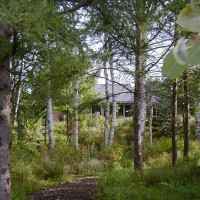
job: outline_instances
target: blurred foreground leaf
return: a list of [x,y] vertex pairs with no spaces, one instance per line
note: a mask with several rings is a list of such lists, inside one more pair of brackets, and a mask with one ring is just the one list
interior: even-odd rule
[[187,31],[192,32],[199,33],[200,31],[200,9],[194,4],[190,4],[181,10],[180,14],[178,16],[177,20],[177,24],[178,24]]
[[162,71],[164,72],[162,73],[172,79],[174,79],[181,75],[185,70],[187,67],[187,65],[185,65],[179,64],[175,58],[173,51],[170,51],[167,55],[164,60],[163,67]]

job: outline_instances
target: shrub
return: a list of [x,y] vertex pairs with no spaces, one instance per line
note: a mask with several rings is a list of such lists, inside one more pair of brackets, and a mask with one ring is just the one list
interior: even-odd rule
[[79,172],[82,174],[91,176],[92,174],[92,176],[100,174],[103,170],[103,162],[97,159],[94,158],[90,160],[89,161],[85,160],[79,164]]
[[108,147],[104,149],[99,153],[99,154],[98,158],[104,162],[105,169],[109,169],[113,168],[116,164],[119,164],[123,156],[123,148],[119,147]]
[[43,180],[51,179],[58,180],[62,180],[64,174],[63,165],[60,164],[56,162],[51,161],[47,158],[43,159],[41,159],[41,161],[38,165],[38,162],[34,167],[33,173],[40,179],[45,179]]
[[58,136],[61,135],[66,135],[66,131],[67,127],[66,122],[62,121],[63,122],[58,122],[54,123],[54,134]]

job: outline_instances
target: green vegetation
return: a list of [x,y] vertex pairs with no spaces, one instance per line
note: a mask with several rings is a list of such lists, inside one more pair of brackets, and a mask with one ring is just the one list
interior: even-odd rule
[[170,163],[171,157],[170,152],[171,148],[169,144],[169,139],[161,139],[160,141],[156,141],[154,145],[145,145],[145,167],[142,175],[138,172],[133,170],[133,167],[127,167],[115,168],[103,174],[100,179],[98,187],[98,195],[99,199],[104,200],[133,200],[131,199],[139,200],[143,200],[145,199],[152,200],[159,199],[157,200],[186,199],[200,199],[200,193],[199,189],[200,185],[200,173],[199,156],[200,148],[199,144],[192,143],[191,154],[191,159],[185,160],[181,159],[180,163],[176,168],[172,168]]
[[[100,176],[98,188],[98,198],[104,199],[200,199],[199,189],[200,183],[200,146],[195,140],[200,141],[200,92],[199,88],[200,40],[200,16],[199,1],[195,0],[157,1],[151,0],[103,1],[96,1],[86,0],[82,1],[12,0],[2,0],[0,6],[0,159],[0,199],[10,200],[10,187],[12,181],[12,199],[24,200],[31,193],[52,185],[70,181],[76,176]],[[101,115],[105,110],[106,118],[89,114],[92,105],[102,104],[118,94],[107,92],[104,100],[97,95],[93,89],[97,79],[104,69],[106,82],[124,84],[135,83],[130,90],[134,95],[134,100],[126,101],[124,97],[117,104],[128,102],[133,105],[130,118],[113,120],[108,119],[108,106],[101,110]],[[160,77],[161,70],[160,65],[164,58],[162,72],[173,80],[183,74],[182,78],[172,81],[165,77]],[[52,110],[55,109],[60,113],[54,123],[54,133]],[[114,97],[110,107],[112,112],[116,109]],[[116,126],[115,136],[111,130]],[[12,143],[10,155],[10,132]],[[123,107],[123,117],[127,110]],[[145,130],[149,126],[149,136]],[[111,75],[107,75],[107,68]],[[140,170],[135,172],[133,168]]]
[[[73,138],[69,139],[66,134],[66,122],[58,122],[54,123],[55,145],[54,154],[52,159],[49,158],[47,145],[45,143],[42,133],[40,129],[42,122],[40,119],[33,125],[28,126],[26,130],[27,131],[26,136],[23,141],[18,141],[13,133],[13,142],[11,152],[11,164],[12,194],[12,199],[17,200],[23,200],[28,195],[34,192],[45,188],[49,186],[68,182],[72,180],[77,176],[95,176],[105,170],[105,164],[102,158],[103,154],[99,152],[98,148],[102,148],[100,144],[103,140],[103,117],[93,117],[92,120],[90,115],[81,116],[82,120],[80,126],[82,127],[82,131],[80,131],[80,148],[77,152],[73,146]],[[39,153],[36,147],[37,140],[41,140],[40,151]],[[100,141],[99,138],[102,138]]]
[[[66,122],[56,122],[54,125],[56,143],[53,157],[51,161],[48,156],[48,149],[45,145],[42,134],[39,130],[40,122],[38,121],[32,129],[36,132],[32,140],[27,136],[27,141],[22,143],[17,142],[13,142],[12,147],[12,165],[11,169],[12,181],[12,199],[17,200],[25,199],[25,196],[51,185],[56,185],[73,180],[77,176],[100,176],[100,179],[97,190],[97,194],[98,198],[103,200],[144,199],[200,199],[200,168],[199,164],[200,154],[200,145],[191,139],[190,144],[190,158],[184,160],[182,155],[183,143],[182,138],[178,142],[178,147],[179,165],[175,168],[171,168],[171,139],[167,136],[154,139],[153,144],[145,142],[143,154],[144,160],[144,165],[143,176],[133,168],[133,146],[131,138],[132,118],[118,119],[116,129],[115,146],[104,148],[103,143],[103,128],[104,118],[101,116],[82,115],[80,127],[80,148],[77,152],[73,146],[73,138],[70,142],[66,134]],[[37,139],[41,139],[41,152],[39,153],[36,148]],[[30,130],[29,134],[33,135]]]
[[68,174],[64,173],[62,163],[58,160],[50,161],[48,157],[41,155],[36,149],[36,143],[30,142],[25,143],[27,144],[21,144],[13,143],[12,148],[11,168],[12,190],[12,199],[17,200],[24,200],[26,195],[51,185],[56,185],[63,182],[69,182],[72,178]]

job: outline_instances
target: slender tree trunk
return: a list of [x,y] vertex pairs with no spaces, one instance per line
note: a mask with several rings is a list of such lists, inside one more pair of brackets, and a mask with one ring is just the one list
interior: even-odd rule
[[138,74],[135,76],[136,82],[135,82],[134,101],[134,163],[135,169],[140,170],[142,170],[143,160],[143,143],[145,127],[146,113],[146,106],[144,94],[143,83],[143,74]]
[[172,102],[172,166],[174,167],[176,166],[178,161],[177,158],[177,80],[175,80],[173,81],[173,85]]
[[197,108],[196,121],[196,139],[199,143],[200,141],[200,98],[199,100]]
[[[11,83],[9,71],[10,62],[9,55],[1,55],[2,52],[0,52],[0,106],[0,199],[5,200],[9,200],[11,199],[10,188],[11,183],[10,176],[10,147],[11,143],[10,136],[10,83]],[[2,40],[8,43],[10,42],[10,38],[11,34],[8,26],[0,24],[0,41]],[[0,44],[1,46],[1,41]]]
[[186,72],[185,71],[183,75],[184,85],[184,152],[183,150],[184,154],[183,153],[184,157],[188,157],[189,155],[189,134],[190,136],[189,129],[189,98],[188,81],[188,73]]
[[23,76],[22,72],[23,74],[24,65],[22,61],[21,66],[18,82],[17,80],[16,90],[16,94],[12,94],[16,96],[12,97],[14,98],[13,107],[13,111],[12,124],[15,125],[17,118],[18,109],[20,100],[21,91],[22,91]]
[[105,110],[105,124],[104,122],[105,126],[104,131],[105,142],[105,146],[107,146],[109,141],[109,120],[110,106],[109,95],[108,88],[109,84],[108,79],[108,74],[106,66],[106,62],[104,63],[104,67],[105,83],[105,91],[106,95]]
[[44,136],[43,134],[44,138],[45,146],[47,146],[47,125],[48,127],[47,122],[47,109],[46,111],[45,123],[44,130]]
[[20,106],[19,109],[17,111],[17,124],[18,136],[18,140],[20,140],[20,141],[24,139],[24,133],[22,121],[21,114]]
[[143,143],[145,127],[146,115],[146,110],[145,91],[144,87],[145,77],[145,71],[146,57],[145,53],[141,51],[141,48],[143,44],[146,39],[145,32],[143,32],[142,28],[138,23],[136,29],[137,37],[136,42],[138,50],[137,51],[135,57],[135,64],[136,62],[135,71],[135,80],[134,101],[134,113],[133,117],[134,123],[134,168],[138,170],[142,171],[143,167]]
[[148,109],[150,109],[149,124],[149,143],[152,144],[152,130],[153,116],[153,107],[152,96],[150,93],[150,108]]
[[115,81],[113,69],[113,65],[112,54],[110,57],[109,63],[110,67],[110,71],[112,86],[112,116],[111,123],[110,138],[110,146],[113,146],[114,134],[115,134],[116,118],[116,99],[114,93],[115,95],[114,86],[114,81]]
[[75,82],[74,101],[74,146],[77,151],[78,149],[78,93],[79,83],[78,76],[76,76]]
[[53,125],[53,121],[52,106],[52,100],[50,96],[49,95],[47,102],[47,118],[48,128],[49,144],[49,153],[51,158],[52,158],[54,149],[54,138]]

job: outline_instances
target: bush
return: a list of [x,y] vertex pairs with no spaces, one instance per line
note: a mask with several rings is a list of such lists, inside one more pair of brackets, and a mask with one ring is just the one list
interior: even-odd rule
[[103,142],[103,134],[104,118],[103,116],[87,115],[82,115],[81,117],[79,129],[79,140],[80,144],[85,145],[87,145],[91,147],[93,145],[99,150],[101,145]]
[[44,158],[46,159],[41,159],[41,161],[38,165],[38,162],[34,167],[33,173],[40,179],[48,180],[49,179],[58,180],[62,180],[64,174],[63,165],[60,164],[56,162],[50,161],[49,158]]
[[115,140],[116,142],[127,146],[131,146],[133,142],[133,118],[131,117],[127,118],[118,118],[117,121],[115,135]]
[[67,125],[65,121],[61,121],[63,122],[58,122],[54,123],[54,134],[58,136],[61,135],[65,135],[66,137],[66,133]]
[[94,176],[95,175],[99,175],[103,170],[103,162],[97,159],[94,158],[90,160],[89,161],[85,160],[79,164],[79,172],[84,175]]
[[98,156],[99,159],[102,160],[103,160],[105,169],[112,169],[115,165],[119,164],[123,156],[123,148],[119,147],[107,147],[101,151]]

